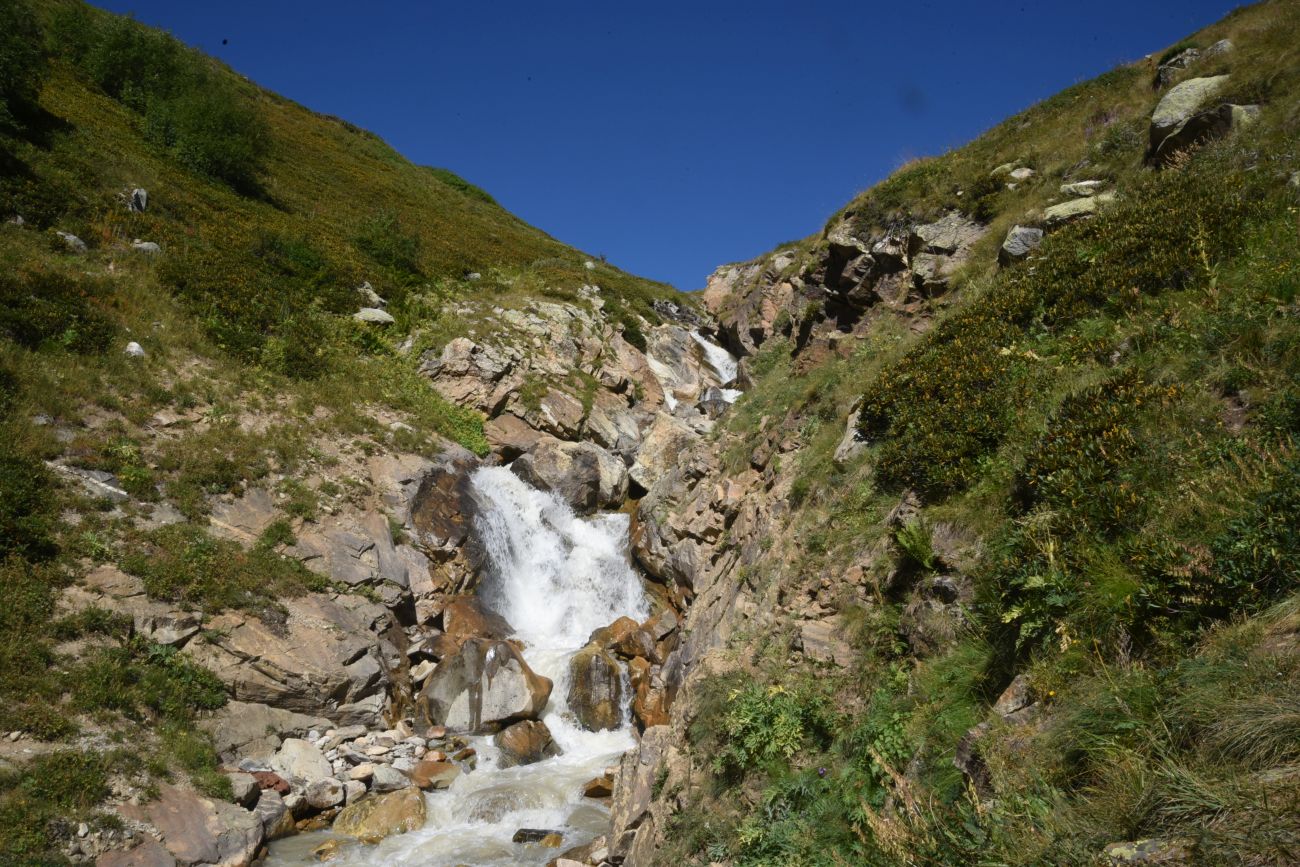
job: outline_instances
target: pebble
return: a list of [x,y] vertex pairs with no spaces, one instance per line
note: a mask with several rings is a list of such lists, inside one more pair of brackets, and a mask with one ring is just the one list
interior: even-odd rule
[[16,742],[21,739],[22,735],[22,731],[11,731],[8,736],[8,740],[11,742]]

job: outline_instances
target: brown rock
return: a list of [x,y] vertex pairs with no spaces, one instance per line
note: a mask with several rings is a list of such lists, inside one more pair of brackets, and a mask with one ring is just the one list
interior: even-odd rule
[[566,442],[550,437],[541,439],[532,452],[522,456],[511,464],[511,470],[522,479],[537,488],[555,493],[578,514],[589,514],[598,509],[618,508],[626,498],[628,487],[627,469],[623,461],[592,442]]
[[584,784],[583,791],[584,797],[596,799],[608,798],[612,795],[613,783],[611,779],[606,776],[594,778]]
[[426,760],[417,763],[409,775],[416,786],[423,790],[448,788],[451,784],[461,773],[459,766],[454,763],[443,760]]
[[160,799],[142,806],[124,805],[118,809],[126,818],[150,823],[162,833],[167,851],[178,861],[185,864],[202,864],[245,865],[251,862],[263,840],[264,832],[261,822],[252,814],[233,804],[207,799],[165,783],[160,788]]
[[494,452],[500,455],[504,461],[513,461],[521,455],[530,451],[535,447],[543,435],[513,414],[505,413],[485,423],[484,433]]
[[504,640],[514,633],[513,627],[503,618],[488,607],[476,595],[452,596],[445,601],[443,613],[444,636],[456,641],[458,645],[468,638],[484,638],[496,640]]
[[433,466],[422,479],[411,500],[410,521],[420,541],[435,548],[456,548],[464,542],[476,510],[476,504],[470,488],[469,477],[478,464],[477,459],[466,450],[454,446],[438,456]]
[[500,767],[510,767],[529,764],[559,755],[561,751],[555,743],[549,730],[545,723],[539,720],[529,720],[516,723],[504,729],[494,736],[494,743],[501,752]]
[[623,616],[609,626],[595,630],[590,637],[588,643],[597,645],[627,659],[639,656],[657,660],[654,636],[630,617]]
[[159,842],[147,836],[140,844],[131,849],[113,850],[102,854],[95,860],[95,867],[175,867],[177,861]]
[[512,836],[512,841],[516,843],[535,843],[548,848],[559,848],[563,843],[563,837],[561,832],[543,829],[533,829],[521,828]]
[[212,671],[226,684],[234,699],[322,717],[340,724],[378,724],[388,682],[387,672],[397,667],[401,653],[381,635],[395,625],[387,608],[358,596],[311,593],[281,601],[287,613],[284,622],[270,622],[243,612],[227,611],[208,620],[207,641],[190,641],[182,651]]
[[288,782],[274,772],[268,771],[255,771],[252,775],[262,790],[271,790],[282,796],[288,794],[291,788]]
[[622,676],[617,662],[611,654],[597,645],[588,645],[572,657],[570,665],[571,678],[568,700],[569,707],[583,727],[592,731],[617,729],[622,722]]
[[634,718],[641,729],[667,724],[669,720],[669,699],[661,679],[658,675],[658,668],[652,666],[646,659],[638,657],[629,662],[629,678],[634,694],[632,704],[632,710]]

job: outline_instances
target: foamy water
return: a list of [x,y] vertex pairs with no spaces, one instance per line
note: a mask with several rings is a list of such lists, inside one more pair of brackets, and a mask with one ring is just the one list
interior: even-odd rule
[[[473,528],[489,559],[479,594],[514,627],[516,636],[525,642],[524,658],[535,671],[552,679],[555,685],[543,718],[562,754],[530,765],[502,769],[491,737],[469,737],[479,756],[476,770],[461,774],[448,789],[425,794],[428,818],[423,828],[370,845],[349,842],[330,863],[347,867],[424,867],[542,865],[562,851],[511,842],[518,828],[554,829],[564,835],[564,849],[584,843],[609,830],[607,808],[582,796],[580,788],[636,744],[625,709],[624,725],[615,731],[589,732],[577,726],[567,712],[569,661],[593,631],[625,615],[641,621],[650,613],[639,579],[628,559],[628,517],[619,513],[580,519],[556,496],[531,488],[507,469],[498,467],[476,470],[471,484],[481,507]],[[294,836],[272,844],[268,867],[316,863],[311,851],[333,836],[329,831]]]

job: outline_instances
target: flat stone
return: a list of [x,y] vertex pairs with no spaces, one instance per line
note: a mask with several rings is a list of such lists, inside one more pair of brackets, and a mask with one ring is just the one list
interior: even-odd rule
[[1102,193],[1088,197],[1078,198],[1049,207],[1044,212],[1045,225],[1050,229],[1059,227],[1094,215],[1105,206],[1114,201],[1117,196],[1113,193]]
[[284,741],[276,755],[271,758],[270,765],[274,771],[289,780],[300,780],[307,784],[332,777],[333,769],[331,764],[316,745],[306,740],[295,738],[289,738]]
[[388,325],[392,324],[396,321],[392,315],[381,309],[372,307],[359,309],[354,315],[353,313],[353,319],[360,322],[382,325]]

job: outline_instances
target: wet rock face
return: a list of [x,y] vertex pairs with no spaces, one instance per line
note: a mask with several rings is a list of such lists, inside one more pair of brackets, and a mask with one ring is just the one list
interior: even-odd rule
[[441,456],[421,480],[410,502],[410,523],[421,541],[436,548],[455,548],[465,541],[477,510],[470,486],[470,475],[477,466],[477,460],[467,451],[462,450]]
[[456,731],[479,734],[492,732],[505,723],[538,717],[545,708],[553,687],[551,680],[532,671],[516,648],[511,643],[471,637],[455,655],[442,660],[429,677],[416,701],[417,721],[426,726],[443,726]]
[[593,731],[617,729],[622,723],[622,674],[617,661],[612,654],[597,645],[589,645],[574,656],[570,664],[570,687],[568,697],[569,707],[584,728]]
[[534,763],[544,759],[560,755],[561,751],[544,722],[537,720],[528,720],[511,725],[494,736],[494,743],[502,753],[500,767],[511,767]]

